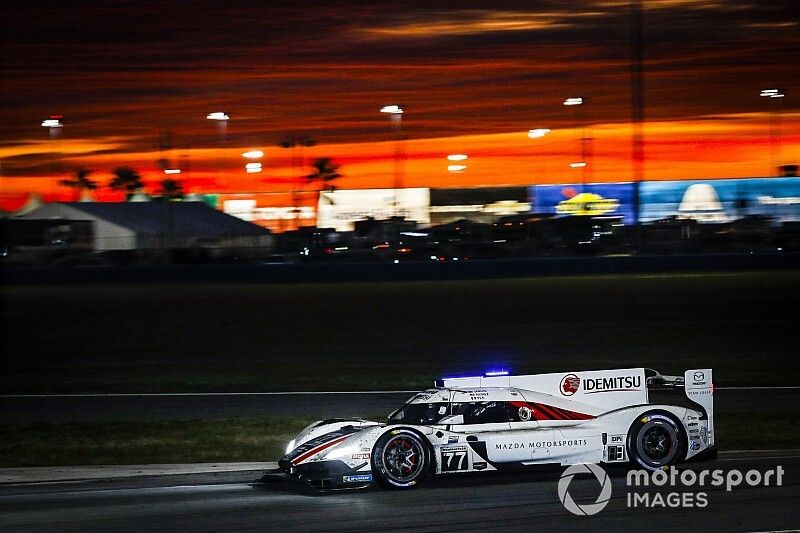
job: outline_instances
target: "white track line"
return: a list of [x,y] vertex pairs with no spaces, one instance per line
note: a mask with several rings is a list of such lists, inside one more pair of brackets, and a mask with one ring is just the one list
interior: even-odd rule
[[278,392],[214,392],[182,393],[100,393],[62,394],[12,394],[0,395],[0,398],[70,398],[93,397],[101,398],[106,397],[153,397],[198,396],[289,396],[293,395],[297,396],[310,395],[350,395],[369,394],[373,395],[386,394],[413,394],[420,391],[413,390],[390,390],[388,391],[300,391]]
[[800,389],[800,386],[734,386],[730,387],[716,387],[716,390],[795,390]]

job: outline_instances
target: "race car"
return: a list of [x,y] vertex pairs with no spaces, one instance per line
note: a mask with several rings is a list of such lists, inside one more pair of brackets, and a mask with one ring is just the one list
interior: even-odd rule
[[683,376],[665,376],[648,368],[623,369],[512,376],[501,372],[472,377],[457,377],[438,380],[435,387],[418,393],[388,417],[387,423],[341,418],[318,421],[303,429],[287,446],[286,455],[278,462],[280,470],[290,477],[320,488],[364,487],[375,482],[387,488],[409,489],[431,475],[497,471],[544,464],[614,463],[631,462],[636,468],[661,469],[685,461],[713,457],[716,451],[714,433],[712,369],[688,369]]

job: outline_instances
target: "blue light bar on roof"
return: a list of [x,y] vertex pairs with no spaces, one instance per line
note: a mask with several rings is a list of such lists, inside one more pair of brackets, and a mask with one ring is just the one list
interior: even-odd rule
[[459,374],[456,375],[444,376],[441,377],[439,381],[441,381],[451,379],[478,379],[486,376],[477,375]]
[[509,372],[504,370],[495,370],[491,371],[487,371],[485,374],[485,377],[506,376],[509,375]]

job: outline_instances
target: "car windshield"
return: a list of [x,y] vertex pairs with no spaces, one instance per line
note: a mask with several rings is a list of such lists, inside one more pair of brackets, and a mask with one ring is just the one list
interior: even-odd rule
[[388,421],[391,424],[396,423],[425,425],[436,424],[443,418],[449,415],[449,408],[450,404],[447,402],[436,402],[434,403],[408,403],[390,415]]

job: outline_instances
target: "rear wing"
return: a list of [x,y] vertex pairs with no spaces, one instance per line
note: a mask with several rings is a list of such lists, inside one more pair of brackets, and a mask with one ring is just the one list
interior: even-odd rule
[[699,405],[705,413],[707,418],[707,432],[708,446],[715,446],[714,429],[714,407],[713,403],[714,389],[712,369],[693,369],[687,370],[684,374],[684,387],[686,396],[694,403]]
[[[707,419],[707,435],[709,447],[714,445],[714,390],[712,369],[692,369],[685,371],[683,376],[665,376],[651,369],[647,369],[647,385],[651,403],[661,403],[659,397],[666,398],[663,403],[684,405],[702,413],[702,419]],[[684,401],[680,402],[678,394],[685,397]],[[664,397],[662,392],[670,393],[668,397]]]

